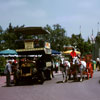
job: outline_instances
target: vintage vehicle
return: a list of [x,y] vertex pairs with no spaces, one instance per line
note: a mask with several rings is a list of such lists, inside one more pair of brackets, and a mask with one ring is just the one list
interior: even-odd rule
[[[34,80],[36,80],[40,83],[43,83],[45,79],[50,79],[52,78],[51,71],[52,71],[51,68],[51,52],[50,43],[43,41],[42,41],[38,39],[26,39],[22,40],[17,40],[16,43],[20,45],[20,48],[15,50],[17,51],[19,58],[19,65],[16,76],[15,80],[15,84],[17,84],[21,81],[26,80],[24,81],[30,80],[30,82],[34,82]],[[47,34],[49,33],[42,28],[40,27],[23,27],[25,28],[20,28],[16,30],[15,31],[16,35],[17,33],[21,33],[25,36],[26,35],[33,35],[35,36],[41,34]],[[24,48],[23,46],[24,44]]]
[[[70,79],[72,75],[74,77],[72,78],[76,81],[81,80],[79,81],[83,81],[83,78],[85,78],[89,79],[91,77],[92,79],[93,75],[93,69],[92,62],[91,59],[92,61],[92,56],[91,55],[87,55],[83,57],[85,58],[81,57],[81,61],[79,57],[79,59],[80,60],[76,59],[74,64],[72,60],[70,60],[70,52],[72,51],[67,51],[63,53],[65,54],[65,56],[69,59],[71,66],[68,72],[68,75]],[[86,67],[87,68],[82,69],[84,68],[79,66],[83,66],[82,63],[83,65],[82,61],[85,63]],[[78,56],[82,53],[77,52],[79,53],[76,52],[76,53]]]

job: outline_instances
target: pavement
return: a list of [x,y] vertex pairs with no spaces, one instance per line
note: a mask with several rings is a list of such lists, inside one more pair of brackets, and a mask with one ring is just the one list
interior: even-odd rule
[[8,87],[2,86],[4,87],[0,87],[0,100],[34,100],[32,99],[37,100],[100,100],[100,82],[99,84],[100,76],[100,71],[96,71],[96,73],[95,71],[92,79],[91,77],[88,81],[87,79],[82,82],[75,82],[72,80],[67,81],[69,82],[63,83],[62,80],[63,80],[62,76],[60,72],[56,73],[53,74],[56,75],[53,79],[49,81],[45,81],[43,85],[39,84],[27,85],[16,86]]

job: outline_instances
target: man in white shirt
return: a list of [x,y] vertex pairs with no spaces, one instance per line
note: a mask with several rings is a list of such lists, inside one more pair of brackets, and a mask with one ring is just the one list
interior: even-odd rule
[[96,60],[96,67],[99,72],[100,69],[100,59],[98,57]]
[[11,66],[11,61],[7,61],[7,63],[5,67],[6,73],[6,85],[9,86],[10,86],[11,80],[11,76],[10,76],[12,71]]

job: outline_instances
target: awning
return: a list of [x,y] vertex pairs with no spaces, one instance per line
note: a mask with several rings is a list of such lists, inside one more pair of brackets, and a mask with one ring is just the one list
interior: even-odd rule
[[52,54],[59,54],[61,53],[55,50],[52,50]]
[[[73,51],[71,50],[67,50],[69,51],[64,51],[63,54],[69,54]],[[81,53],[78,51],[74,51],[77,52],[75,53],[80,55]]]
[[6,50],[0,51],[0,55],[17,55],[17,52],[15,50],[7,49]]

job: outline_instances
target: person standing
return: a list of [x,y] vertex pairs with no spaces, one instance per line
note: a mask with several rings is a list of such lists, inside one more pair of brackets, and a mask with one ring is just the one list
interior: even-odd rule
[[12,73],[11,65],[11,61],[7,61],[7,63],[5,67],[6,73],[6,85],[9,86],[10,86],[11,82],[11,71]]
[[57,59],[56,61],[56,65],[55,63],[56,70],[55,70],[57,74],[58,70],[59,64]]
[[13,59],[12,66],[13,79],[13,81],[16,85],[17,73],[18,63],[16,59],[17,58]]
[[97,71],[100,71],[100,59],[98,57],[96,60],[96,67]]

